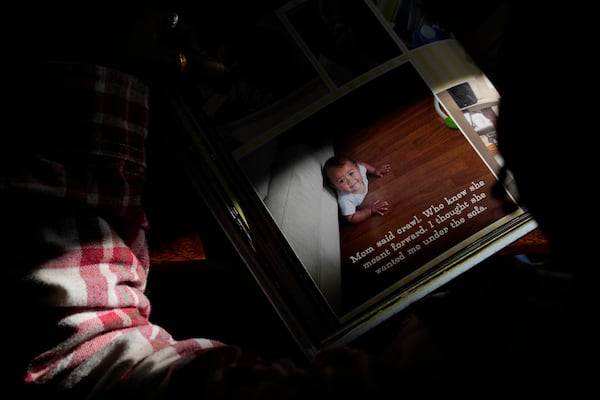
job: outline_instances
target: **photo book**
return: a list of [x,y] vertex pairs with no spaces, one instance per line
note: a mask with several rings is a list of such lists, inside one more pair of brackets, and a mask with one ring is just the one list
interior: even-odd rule
[[[262,16],[237,43],[227,43],[225,50],[235,67],[228,76],[228,85],[206,85],[184,94],[171,93],[169,102],[181,134],[171,141],[183,168],[301,349],[310,357],[325,348],[350,342],[536,228],[536,222],[516,203],[517,194],[509,174],[500,174],[504,162],[497,151],[495,128],[500,94],[450,33],[422,16],[413,1],[342,1],[343,9],[327,8],[318,0],[294,0],[285,3]],[[387,210],[354,223],[341,212],[342,193],[324,173],[324,165],[334,157],[345,157],[360,171],[359,165],[390,166],[384,174],[364,174],[360,208],[378,202],[388,202]]]

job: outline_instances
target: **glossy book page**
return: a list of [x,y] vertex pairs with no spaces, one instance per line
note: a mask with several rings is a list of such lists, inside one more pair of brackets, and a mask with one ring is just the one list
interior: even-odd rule
[[[279,70],[272,83],[241,107],[240,91],[199,98],[174,95],[170,101],[183,135],[173,143],[185,170],[231,239],[265,293],[308,356],[323,347],[347,343],[534,229],[537,223],[515,203],[516,194],[509,179],[499,176],[503,162],[495,147],[495,124],[499,94],[451,35],[426,24],[407,27],[401,9],[379,8],[372,1],[357,1],[345,23],[360,21],[361,29],[337,32],[338,45],[344,35],[362,50],[349,59],[313,31],[319,16],[315,1],[291,1],[257,22],[259,29],[275,30],[280,36],[275,54],[290,56],[277,62],[294,68]],[[389,166],[381,176],[365,173],[358,211],[384,201],[388,208],[356,223],[349,220],[340,204],[345,194],[329,182],[323,166],[334,156],[343,156],[355,163],[377,168]]]

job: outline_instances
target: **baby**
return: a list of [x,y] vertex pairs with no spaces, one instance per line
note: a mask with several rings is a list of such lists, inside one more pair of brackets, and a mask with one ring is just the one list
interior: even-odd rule
[[368,175],[380,177],[391,171],[391,164],[385,163],[378,167],[375,167],[365,162],[359,162],[343,156],[333,156],[326,161],[323,167],[323,176],[332,188],[336,190],[338,202],[342,216],[350,223],[358,223],[364,221],[374,215],[384,215],[384,212],[388,210],[389,203],[385,201],[376,200],[371,203],[363,204],[364,199],[368,192]]

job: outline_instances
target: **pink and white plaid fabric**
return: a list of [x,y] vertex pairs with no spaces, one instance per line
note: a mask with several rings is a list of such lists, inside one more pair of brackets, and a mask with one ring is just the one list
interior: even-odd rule
[[[153,375],[160,382],[178,359],[222,344],[209,340],[175,341],[164,329],[149,322],[150,304],[144,293],[149,265],[146,237],[147,221],[141,201],[145,172],[145,143],[149,120],[148,87],[135,77],[107,68],[91,65],[57,63],[43,65],[30,80],[31,117],[18,137],[4,138],[4,159],[0,182],[0,191],[3,201],[4,232],[10,232],[4,244],[13,243],[12,248],[29,248],[36,252],[35,260],[23,259],[8,267],[21,269],[12,273],[19,278],[11,301],[31,307],[27,323],[22,326],[32,342],[23,345],[41,349],[39,354],[31,354],[27,369],[20,372],[24,381],[31,383],[55,383],[59,386],[77,387],[84,379],[103,383],[93,391],[103,392],[120,385],[125,377],[134,382],[138,371],[144,371],[144,381],[151,381]],[[51,320],[35,314],[52,313]]]

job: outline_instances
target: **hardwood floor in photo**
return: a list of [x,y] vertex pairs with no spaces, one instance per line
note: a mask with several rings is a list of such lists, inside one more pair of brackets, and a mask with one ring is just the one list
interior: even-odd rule
[[448,128],[435,112],[432,95],[422,97],[383,114],[355,132],[345,136],[336,143],[336,152],[375,165],[390,162],[393,171],[379,178],[370,177],[369,192],[364,201],[387,200],[391,209],[383,216],[377,216],[359,224],[341,223],[341,251],[342,289],[345,306],[349,311],[392,285],[407,285],[417,271],[421,274],[425,265],[435,266],[435,260],[453,250],[468,238],[489,227],[507,214],[503,202],[492,197],[491,190],[497,179],[460,130]]

